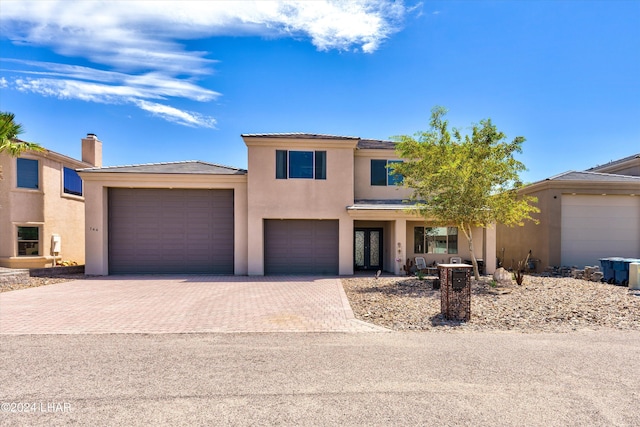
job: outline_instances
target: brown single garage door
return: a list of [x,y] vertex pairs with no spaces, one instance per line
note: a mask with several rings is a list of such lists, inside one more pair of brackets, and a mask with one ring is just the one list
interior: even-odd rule
[[339,228],[337,220],[265,220],[264,227],[264,247],[265,274],[269,275],[288,274],[310,274],[337,275],[339,262]]
[[151,189],[109,188],[109,274],[150,273],[189,273],[234,274],[234,190]]

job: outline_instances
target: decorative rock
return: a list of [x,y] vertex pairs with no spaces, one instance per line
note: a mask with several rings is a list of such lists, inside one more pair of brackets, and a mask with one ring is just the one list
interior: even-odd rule
[[[445,332],[463,331],[569,332],[579,330],[609,329],[640,331],[640,291],[631,292],[625,287],[568,278],[525,275],[523,285],[506,288],[494,287],[489,276],[476,283],[472,279],[471,318],[468,322],[447,321],[441,314],[441,295],[439,290],[433,290],[430,281],[399,277],[380,277],[377,281],[371,277],[355,277],[341,280],[356,318],[395,330],[417,330]],[[411,281],[413,286],[403,285]]]
[[497,269],[496,270],[493,275],[493,279],[497,282],[502,285],[510,285],[513,283],[512,280],[512,274],[503,268],[501,267]]
[[572,268],[571,271],[571,277],[575,279],[581,279],[585,278],[585,270],[581,270],[576,268]]

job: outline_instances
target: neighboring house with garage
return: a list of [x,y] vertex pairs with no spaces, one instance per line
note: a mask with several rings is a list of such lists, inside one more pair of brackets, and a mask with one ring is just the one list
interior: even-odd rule
[[498,256],[504,248],[504,265],[509,268],[512,263],[525,258],[530,250],[532,258],[539,260],[536,267],[540,271],[549,266],[576,266],[599,265],[599,258],[614,257],[640,258],[640,153],[580,172],[570,171],[532,184],[521,189],[521,193],[537,197],[541,212],[537,215],[540,224],[527,223],[524,227],[511,228],[498,225],[497,240]]
[[39,151],[26,151],[16,158],[4,153],[0,154],[0,266],[12,268],[39,268],[53,265],[56,259],[68,260],[83,264],[85,260],[85,226],[85,216],[83,184],[75,169],[101,166],[101,142],[93,135],[88,135],[82,142],[82,161],[49,150]]
[[[411,194],[386,167],[397,160],[394,142],[328,135],[291,133],[287,134],[246,134],[242,137],[248,149],[248,170],[200,162],[184,162],[85,169],[79,172],[85,183],[87,242],[86,273],[96,275],[127,273],[197,273],[245,275],[300,274],[352,275],[357,270],[385,271],[401,275],[405,259],[423,255],[430,263],[448,261],[453,256],[469,259],[468,244],[455,227],[434,227],[420,218],[411,204],[405,202]],[[495,269],[495,228],[474,230],[475,244],[489,274]]]

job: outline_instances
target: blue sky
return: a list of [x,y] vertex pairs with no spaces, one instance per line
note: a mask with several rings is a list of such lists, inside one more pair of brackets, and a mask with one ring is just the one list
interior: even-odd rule
[[0,6],[0,110],[13,112],[25,129],[22,139],[39,143],[52,150],[79,158],[81,137],[93,132],[102,140],[105,166],[183,160],[200,160],[246,168],[246,149],[240,133],[308,132],[382,139],[427,129],[431,109],[438,104],[447,107],[450,124],[463,129],[488,117],[511,139],[519,135],[527,138],[520,158],[530,170],[521,176],[528,182],[543,179],[568,170],[580,170],[640,152],[640,1],[487,1],[231,2],[124,2],[19,1],[3,0]]

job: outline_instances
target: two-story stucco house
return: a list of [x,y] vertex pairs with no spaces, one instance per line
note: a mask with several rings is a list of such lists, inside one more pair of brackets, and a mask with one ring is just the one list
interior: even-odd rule
[[[429,262],[448,262],[451,256],[469,259],[468,244],[455,227],[433,227],[417,216],[411,204],[405,202],[411,191],[399,185],[399,178],[390,173],[387,165],[398,160],[393,142],[329,135],[292,133],[287,134],[246,134],[242,137],[248,149],[248,170],[195,161],[83,169],[79,172],[85,183],[87,274],[98,275],[125,273],[199,273],[244,275],[305,274],[350,275],[359,270],[385,271],[401,275],[405,260],[423,256]],[[484,259],[487,272],[495,270],[495,229],[476,229],[474,235],[476,248],[481,248],[477,256]]]
[[5,153],[0,154],[0,229],[0,266],[14,268],[35,268],[53,265],[56,259],[68,260],[83,264],[85,260],[84,242],[85,238],[83,184],[75,169],[101,166],[101,144],[95,135],[90,134],[82,140],[82,161],[48,150],[40,152],[34,151],[27,151],[17,158],[12,157]]

